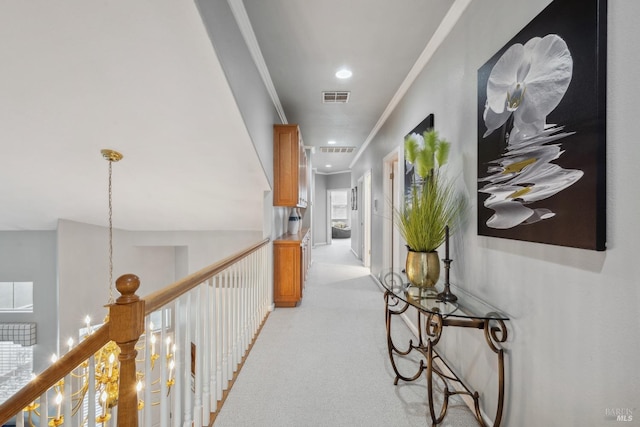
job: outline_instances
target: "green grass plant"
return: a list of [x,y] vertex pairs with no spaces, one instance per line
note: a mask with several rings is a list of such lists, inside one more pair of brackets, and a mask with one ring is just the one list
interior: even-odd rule
[[414,136],[409,136],[405,141],[405,158],[414,165],[415,173],[410,192],[406,197],[403,208],[396,212],[396,223],[402,236],[410,250],[417,252],[427,252],[434,251],[445,241],[446,233],[446,227],[449,226],[451,233],[455,229],[466,207],[466,200],[457,190],[454,182],[450,180],[440,171],[440,167],[447,162],[450,149],[450,143],[440,138],[435,130],[429,130],[424,133],[424,146],[420,147]]

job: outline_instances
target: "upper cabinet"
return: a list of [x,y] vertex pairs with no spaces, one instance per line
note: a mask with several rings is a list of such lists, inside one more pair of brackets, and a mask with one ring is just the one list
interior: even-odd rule
[[307,207],[308,193],[308,161],[298,126],[294,125],[274,125],[274,193],[273,206],[300,207]]

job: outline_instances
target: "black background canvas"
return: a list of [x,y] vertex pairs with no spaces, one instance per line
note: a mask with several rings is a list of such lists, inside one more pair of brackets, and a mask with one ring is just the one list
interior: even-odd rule
[[[606,163],[605,134],[606,102],[606,0],[555,0],[478,70],[478,178],[487,176],[488,162],[500,158],[504,150],[504,141],[500,138],[500,128],[485,138],[481,137],[486,132],[483,116],[486,99],[486,84],[493,66],[506,50],[515,43],[524,44],[533,37],[543,37],[549,34],[556,34],[565,40],[573,59],[573,73],[571,82],[560,104],[547,117],[547,124],[565,125],[564,131],[577,133],[558,141],[565,152],[554,163],[566,169],[578,169],[584,171],[584,176],[571,186],[544,200],[526,205],[531,208],[543,207],[552,210],[556,215],[552,218],[527,225],[521,225],[504,230],[487,227],[486,222],[495,211],[484,207],[484,202],[489,195],[478,192],[478,234],[482,235],[604,251],[606,245],[605,226],[606,205],[605,200],[605,167]],[[486,183],[479,182],[479,189]]]

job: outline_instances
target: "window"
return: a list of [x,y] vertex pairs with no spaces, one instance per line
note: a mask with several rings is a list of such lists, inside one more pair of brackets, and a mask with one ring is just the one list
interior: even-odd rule
[[348,206],[348,199],[346,190],[335,190],[331,192],[331,217],[332,223],[339,221],[349,223]]
[[33,282],[0,282],[0,312],[33,312]]

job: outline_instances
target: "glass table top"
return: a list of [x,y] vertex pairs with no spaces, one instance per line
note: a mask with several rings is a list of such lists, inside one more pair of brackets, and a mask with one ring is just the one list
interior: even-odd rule
[[454,285],[450,285],[451,292],[459,298],[455,302],[443,301],[436,295],[444,290],[444,285],[441,280],[434,288],[420,288],[410,284],[405,274],[399,270],[384,270],[377,276],[384,288],[400,300],[408,303],[422,311],[428,313],[440,314],[444,318],[452,317],[472,319],[485,319],[508,320],[508,316],[492,306]]

